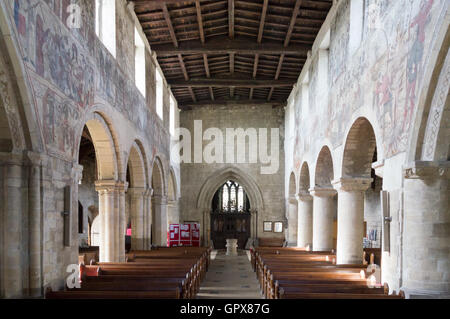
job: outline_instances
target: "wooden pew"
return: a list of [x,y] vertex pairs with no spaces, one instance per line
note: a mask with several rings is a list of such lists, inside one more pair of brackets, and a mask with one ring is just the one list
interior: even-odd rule
[[144,291],[85,291],[79,290],[61,291],[57,291],[47,290],[45,297],[47,299],[180,299],[180,290],[177,286],[175,288],[166,290]]

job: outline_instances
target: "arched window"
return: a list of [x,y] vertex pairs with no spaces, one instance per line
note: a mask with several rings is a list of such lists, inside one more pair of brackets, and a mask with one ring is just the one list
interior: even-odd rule
[[213,205],[214,205],[213,210],[217,212],[228,213],[237,213],[248,212],[249,208],[247,196],[243,187],[237,183],[231,180],[229,180],[221,186],[214,196]]

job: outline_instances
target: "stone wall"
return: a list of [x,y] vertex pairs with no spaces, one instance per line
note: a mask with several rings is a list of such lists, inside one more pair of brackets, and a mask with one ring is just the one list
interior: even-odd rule
[[[86,217],[89,205],[97,202],[92,183],[96,178],[91,176],[90,186],[78,188],[78,182],[82,169],[78,164],[78,153],[83,127],[89,119],[100,119],[111,138],[109,151],[115,160],[113,177],[117,183],[125,181],[128,155],[134,142],[138,140],[145,153],[144,157],[146,180],[150,182],[153,163],[158,157],[163,165],[163,179],[168,178],[171,167],[175,173],[175,178],[179,180],[179,169],[176,162],[170,162],[169,107],[170,90],[164,84],[164,116],[162,121],[156,114],[154,73],[158,66],[146,40],[147,92],[145,99],[134,84],[134,35],[135,24],[142,30],[132,10],[125,0],[116,0],[116,57],[112,56],[95,34],[95,1],[76,1],[80,7],[82,20],[80,29],[67,27],[68,5],[76,2],[69,0],[7,0],[0,3],[1,31],[0,52],[0,102],[1,114],[7,113],[9,132],[2,127],[0,140],[12,144],[14,154],[32,151],[40,155],[37,168],[40,173],[37,183],[43,186],[27,193],[26,189],[35,185],[27,182],[27,175],[23,175],[24,189],[20,199],[10,197],[4,190],[0,201],[5,203],[2,213],[16,200],[27,202],[27,195],[38,201],[20,213],[38,221],[29,229],[26,218],[18,233],[22,233],[20,247],[24,255],[19,269],[9,273],[2,272],[1,296],[41,295],[45,287],[63,288],[67,265],[78,262],[78,192],[83,203]],[[72,186],[71,203],[71,229],[69,246],[63,246],[63,235],[64,187]],[[36,247],[28,247],[28,236],[33,236]],[[6,170],[11,160],[1,160],[0,166]],[[18,284],[13,287],[4,281],[5,276]],[[20,276],[18,272],[29,273],[29,267],[33,277]],[[84,176],[92,174],[92,167],[87,167]],[[26,156],[21,165],[28,167]],[[2,247],[2,256],[6,250],[7,242]],[[9,225],[2,222],[2,231]],[[104,150],[96,149],[99,154]],[[11,157],[7,153],[3,158]]]
[[[403,289],[426,293],[448,291],[448,278],[439,266],[448,263],[449,254],[442,254],[449,245],[441,242],[438,237],[449,238],[448,226],[443,225],[448,218],[434,220],[436,233],[426,231],[431,238],[419,237],[413,246],[407,238],[415,238],[419,225],[412,222],[418,212],[409,211],[412,207],[405,195],[404,166],[409,167],[411,161],[425,160],[432,161],[434,156],[426,156],[417,151],[425,144],[425,128],[430,132],[432,149],[437,142],[442,152],[448,154],[448,139],[446,144],[436,136],[448,136],[443,119],[448,109],[448,69],[444,63],[448,50],[449,2],[444,0],[384,1],[366,1],[363,10],[359,13],[352,12],[351,0],[342,0],[335,2],[319,33],[309,57],[288,102],[294,108],[288,111],[284,122],[289,123],[295,118],[295,125],[286,141],[286,170],[284,176],[286,195],[291,172],[295,172],[297,193],[300,180],[300,169],[306,162],[310,172],[310,185],[316,185],[315,174],[318,155],[323,146],[328,146],[332,154],[334,179],[336,183],[343,177],[370,177],[369,173],[350,175],[348,167],[358,167],[362,169],[371,164],[376,168],[377,175],[383,178],[382,190],[389,192],[390,226],[390,251],[382,254],[382,276],[392,290]],[[381,231],[381,211],[378,191],[368,189],[365,194],[364,215],[368,230],[375,229]],[[351,18],[363,20],[362,32],[356,36],[350,48]],[[358,119],[363,118],[370,123],[371,128],[356,135],[348,136]],[[414,275],[418,268],[411,269],[415,259],[419,264],[422,259],[432,274],[425,276]],[[374,139],[378,155],[376,164],[366,159],[374,153],[364,155],[365,147],[369,148]],[[324,78],[320,72],[324,54],[328,56],[327,86],[320,86]],[[404,251],[405,247],[413,247],[425,245],[432,253]],[[425,196],[420,196],[422,210],[431,205]],[[445,173],[449,157],[442,156],[441,164]],[[447,205],[440,199],[438,212]],[[428,118],[430,106],[437,111]],[[437,283],[437,277],[445,281],[441,285]],[[432,278],[436,280],[433,284],[425,282]],[[354,41],[360,39],[358,46]],[[432,217],[421,217],[427,220]]]
[[[180,112],[180,126],[190,131],[194,141],[194,120],[202,120],[203,132],[209,128],[219,128],[223,133],[224,157],[224,163],[215,163],[211,164],[201,163],[181,163],[181,178],[180,221],[197,221],[202,223],[202,237],[204,233],[204,220],[205,208],[208,215],[211,210],[211,202],[205,203],[199,201],[202,192],[215,192],[230,176],[224,175],[224,180],[212,190],[202,189],[209,179],[213,179],[228,168],[236,168],[250,177],[254,182],[261,193],[264,207],[259,207],[257,214],[257,223],[257,232],[251,234],[252,237],[285,237],[284,233],[263,232],[263,221],[285,221],[284,195],[283,184],[284,160],[283,144],[284,126],[283,120],[284,111],[278,108],[274,109],[270,106],[251,106],[253,105],[223,107],[215,105],[187,111]],[[279,168],[275,174],[261,174],[261,164],[258,157],[258,163],[227,164],[225,160],[226,128],[241,128],[245,130],[249,128],[268,128],[268,136],[270,140],[270,128],[276,128],[280,129],[279,146]],[[211,142],[206,140],[203,143],[203,149]],[[254,210],[257,206],[255,202],[251,202],[251,206]],[[245,144],[247,150],[249,141],[247,137]],[[284,223],[285,231],[288,224]],[[270,143],[268,151],[270,155]],[[192,155],[194,150],[192,145]]]

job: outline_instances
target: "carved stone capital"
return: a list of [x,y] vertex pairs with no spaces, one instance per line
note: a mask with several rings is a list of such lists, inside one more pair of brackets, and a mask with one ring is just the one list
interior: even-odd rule
[[321,197],[332,197],[336,195],[337,193],[335,189],[331,188],[326,188],[316,187],[312,187],[314,188],[310,188],[309,191],[312,196]]
[[341,179],[334,180],[332,183],[334,188],[339,192],[343,191],[344,192],[363,192],[367,190],[370,186],[373,180],[372,178],[339,178]]
[[160,205],[167,205],[167,197],[163,195],[155,195],[154,194],[153,199],[155,203],[155,204]]
[[303,191],[301,192],[296,195],[297,201],[312,201],[313,199],[313,197],[309,192]]
[[46,154],[38,153],[30,151],[26,151],[26,152],[25,156],[29,164],[29,165],[36,166],[41,166],[45,164],[48,160],[48,156]]
[[144,197],[145,194],[147,190],[143,187],[134,187],[132,188],[128,188],[127,193],[128,194],[129,194],[133,197],[142,197],[140,198]]
[[443,178],[450,179],[450,161],[444,161],[440,162],[436,161],[416,161],[409,164],[404,170],[404,178],[409,179],[424,179],[439,178]]
[[115,192],[117,189],[117,181],[113,180],[99,180],[95,182],[95,190],[101,194]]
[[4,152],[0,152],[0,165],[15,165],[22,166],[24,162],[24,157],[22,153],[16,153]]

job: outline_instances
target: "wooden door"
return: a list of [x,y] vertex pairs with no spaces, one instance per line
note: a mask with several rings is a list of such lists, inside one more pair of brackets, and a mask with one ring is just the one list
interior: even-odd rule
[[238,239],[238,249],[245,249],[245,246],[250,235],[250,213],[211,213],[211,238],[213,241],[215,249],[226,249],[226,239]]

